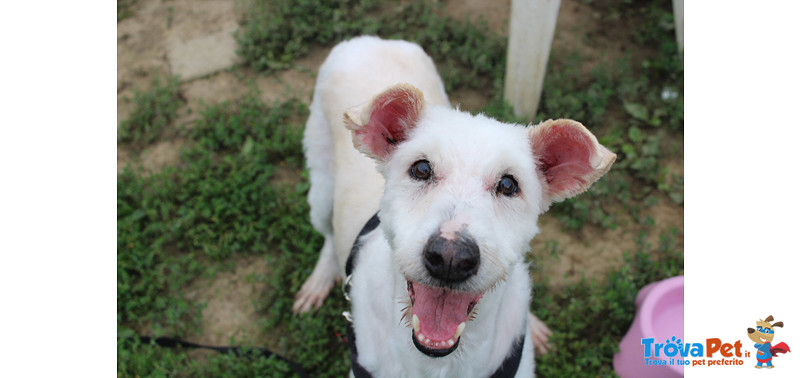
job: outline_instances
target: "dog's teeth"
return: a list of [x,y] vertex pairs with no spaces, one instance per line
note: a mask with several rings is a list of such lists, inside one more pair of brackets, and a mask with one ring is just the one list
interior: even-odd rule
[[447,342],[448,346],[452,347],[455,343],[456,342],[452,339],[449,339]]
[[463,332],[466,325],[466,324],[467,323],[463,322],[461,323],[460,323],[453,338],[453,339],[457,339]]
[[415,313],[412,317],[412,323],[415,334],[420,332],[420,321],[417,315]]

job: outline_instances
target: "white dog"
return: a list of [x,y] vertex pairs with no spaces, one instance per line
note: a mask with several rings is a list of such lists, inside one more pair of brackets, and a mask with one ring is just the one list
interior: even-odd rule
[[311,184],[309,195],[312,225],[326,237],[318,263],[297,296],[294,310],[301,313],[320,305],[335,282],[345,275],[345,262],[352,271],[348,279],[355,341],[351,347],[354,374],[385,377],[418,376],[484,377],[500,374],[532,377],[534,370],[533,343],[547,341],[547,328],[529,314],[531,284],[524,258],[532,238],[538,233],[537,219],[551,204],[584,191],[609,169],[615,158],[582,124],[571,120],[550,120],[534,127],[500,123],[481,115],[474,116],[451,108],[434,64],[418,45],[403,41],[387,41],[374,37],[361,37],[336,45],[320,69],[304,139]]

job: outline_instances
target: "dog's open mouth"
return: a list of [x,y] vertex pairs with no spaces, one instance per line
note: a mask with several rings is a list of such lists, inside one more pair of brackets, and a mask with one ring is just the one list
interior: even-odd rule
[[466,327],[466,322],[472,318],[475,307],[484,293],[464,292],[456,291],[438,287],[433,287],[414,282],[408,281],[408,291],[411,302],[411,323],[413,327],[412,340],[417,349],[431,357],[443,357],[457,349],[461,335]]

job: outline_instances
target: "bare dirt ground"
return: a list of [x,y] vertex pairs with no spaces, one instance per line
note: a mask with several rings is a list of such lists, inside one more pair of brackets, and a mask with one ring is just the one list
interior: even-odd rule
[[[225,40],[237,27],[237,9],[234,0],[141,0],[135,5],[131,16],[118,23],[117,79],[118,95],[118,121],[127,118],[133,109],[131,101],[135,89],[146,90],[155,74],[176,74],[175,70],[186,70],[176,62],[178,50],[188,45]],[[565,231],[556,219],[546,215],[540,221],[541,233],[532,244],[535,260],[534,281],[558,287],[582,278],[601,278],[609,268],[621,266],[623,253],[635,251],[637,235],[623,227],[611,230],[587,226],[580,232]],[[190,297],[206,304],[203,314],[203,333],[191,339],[197,342],[213,344],[228,344],[232,338],[242,341],[264,339],[259,335],[258,318],[252,301],[264,287],[246,277],[269,270],[262,258],[242,258],[231,272],[222,272],[213,278],[197,280],[187,293]],[[201,106],[238,98],[248,91],[248,83],[253,80],[268,103],[293,96],[309,104],[314,83],[314,76],[328,52],[329,48],[315,48],[305,57],[297,61],[292,69],[267,76],[241,70],[234,72],[221,68],[182,80],[180,89],[187,102],[180,110],[176,126],[190,127]],[[598,62],[624,55],[628,48],[617,38],[625,29],[606,30],[598,26],[598,15],[582,2],[562,2],[553,49],[580,49],[588,58],[581,68],[587,72]],[[446,12],[455,18],[477,20],[480,15],[492,29],[506,36],[510,0],[449,0],[445,2]],[[158,142],[140,152],[134,152],[118,146],[118,170],[130,164],[154,171],[179,163],[182,140],[174,138]],[[683,241],[683,208],[675,205],[665,198],[660,198],[659,204],[645,211],[656,220],[656,231],[650,233],[648,243],[657,244],[659,233],[673,227],[679,228],[678,241]],[[488,91],[464,91],[450,94],[453,103],[459,103],[465,110],[481,109],[488,100]],[[669,163],[672,172],[682,173],[683,160]],[[559,254],[550,254],[550,248],[555,245]],[[229,54],[230,45],[221,48]],[[284,173],[295,178],[297,173]]]
[[256,275],[263,274],[269,271],[264,258],[248,256],[239,258],[236,262],[233,270],[220,272],[211,278],[198,279],[187,292],[187,299],[208,304],[203,314],[202,323],[203,334],[202,341],[214,345],[226,345],[230,343],[232,338],[250,345],[258,345],[263,343],[262,338],[258,337],[260,333],[259,318],[254,310],[252,302],[258,296],[260,291],[266,290],[265,286],[253,279]]

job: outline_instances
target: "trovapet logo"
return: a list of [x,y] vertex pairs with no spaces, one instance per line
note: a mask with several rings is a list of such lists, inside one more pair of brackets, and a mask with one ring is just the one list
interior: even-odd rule
[[673,365],[689,367],[700,366],[708,367],[715,366],[745,366],[745,360],[755,359],[755,368],[774,368],[773,359],[791,351],[788,344],[784,342],[773,344],[775,336],[775,328],[784,328],[784,322],[773,322],[774,318],[770,315],[765,319],[756,321],[756,328],[747,328],[747,337],[754,342],[754,352],[740,340],[723,340],[719,338],[708,338],[703,342],[685,342],[674,336],[661,343],[654,338],[641,338],[645,366],[662,366]]
[[[706,339],[705,343],[685,343],[673,336],[664,343],[657,343],[654,338],[642,339],[641,343],[644,347],[645,365],[685,365],[689,366],[740,365],[745,364],[741,357],[747,357],[750,352],[743,352],[741,342],[725,343],[717,338]],[[699,359],[684,360],[691,357]],[[662,359],[664,357],[669,358],[669,360]]]

